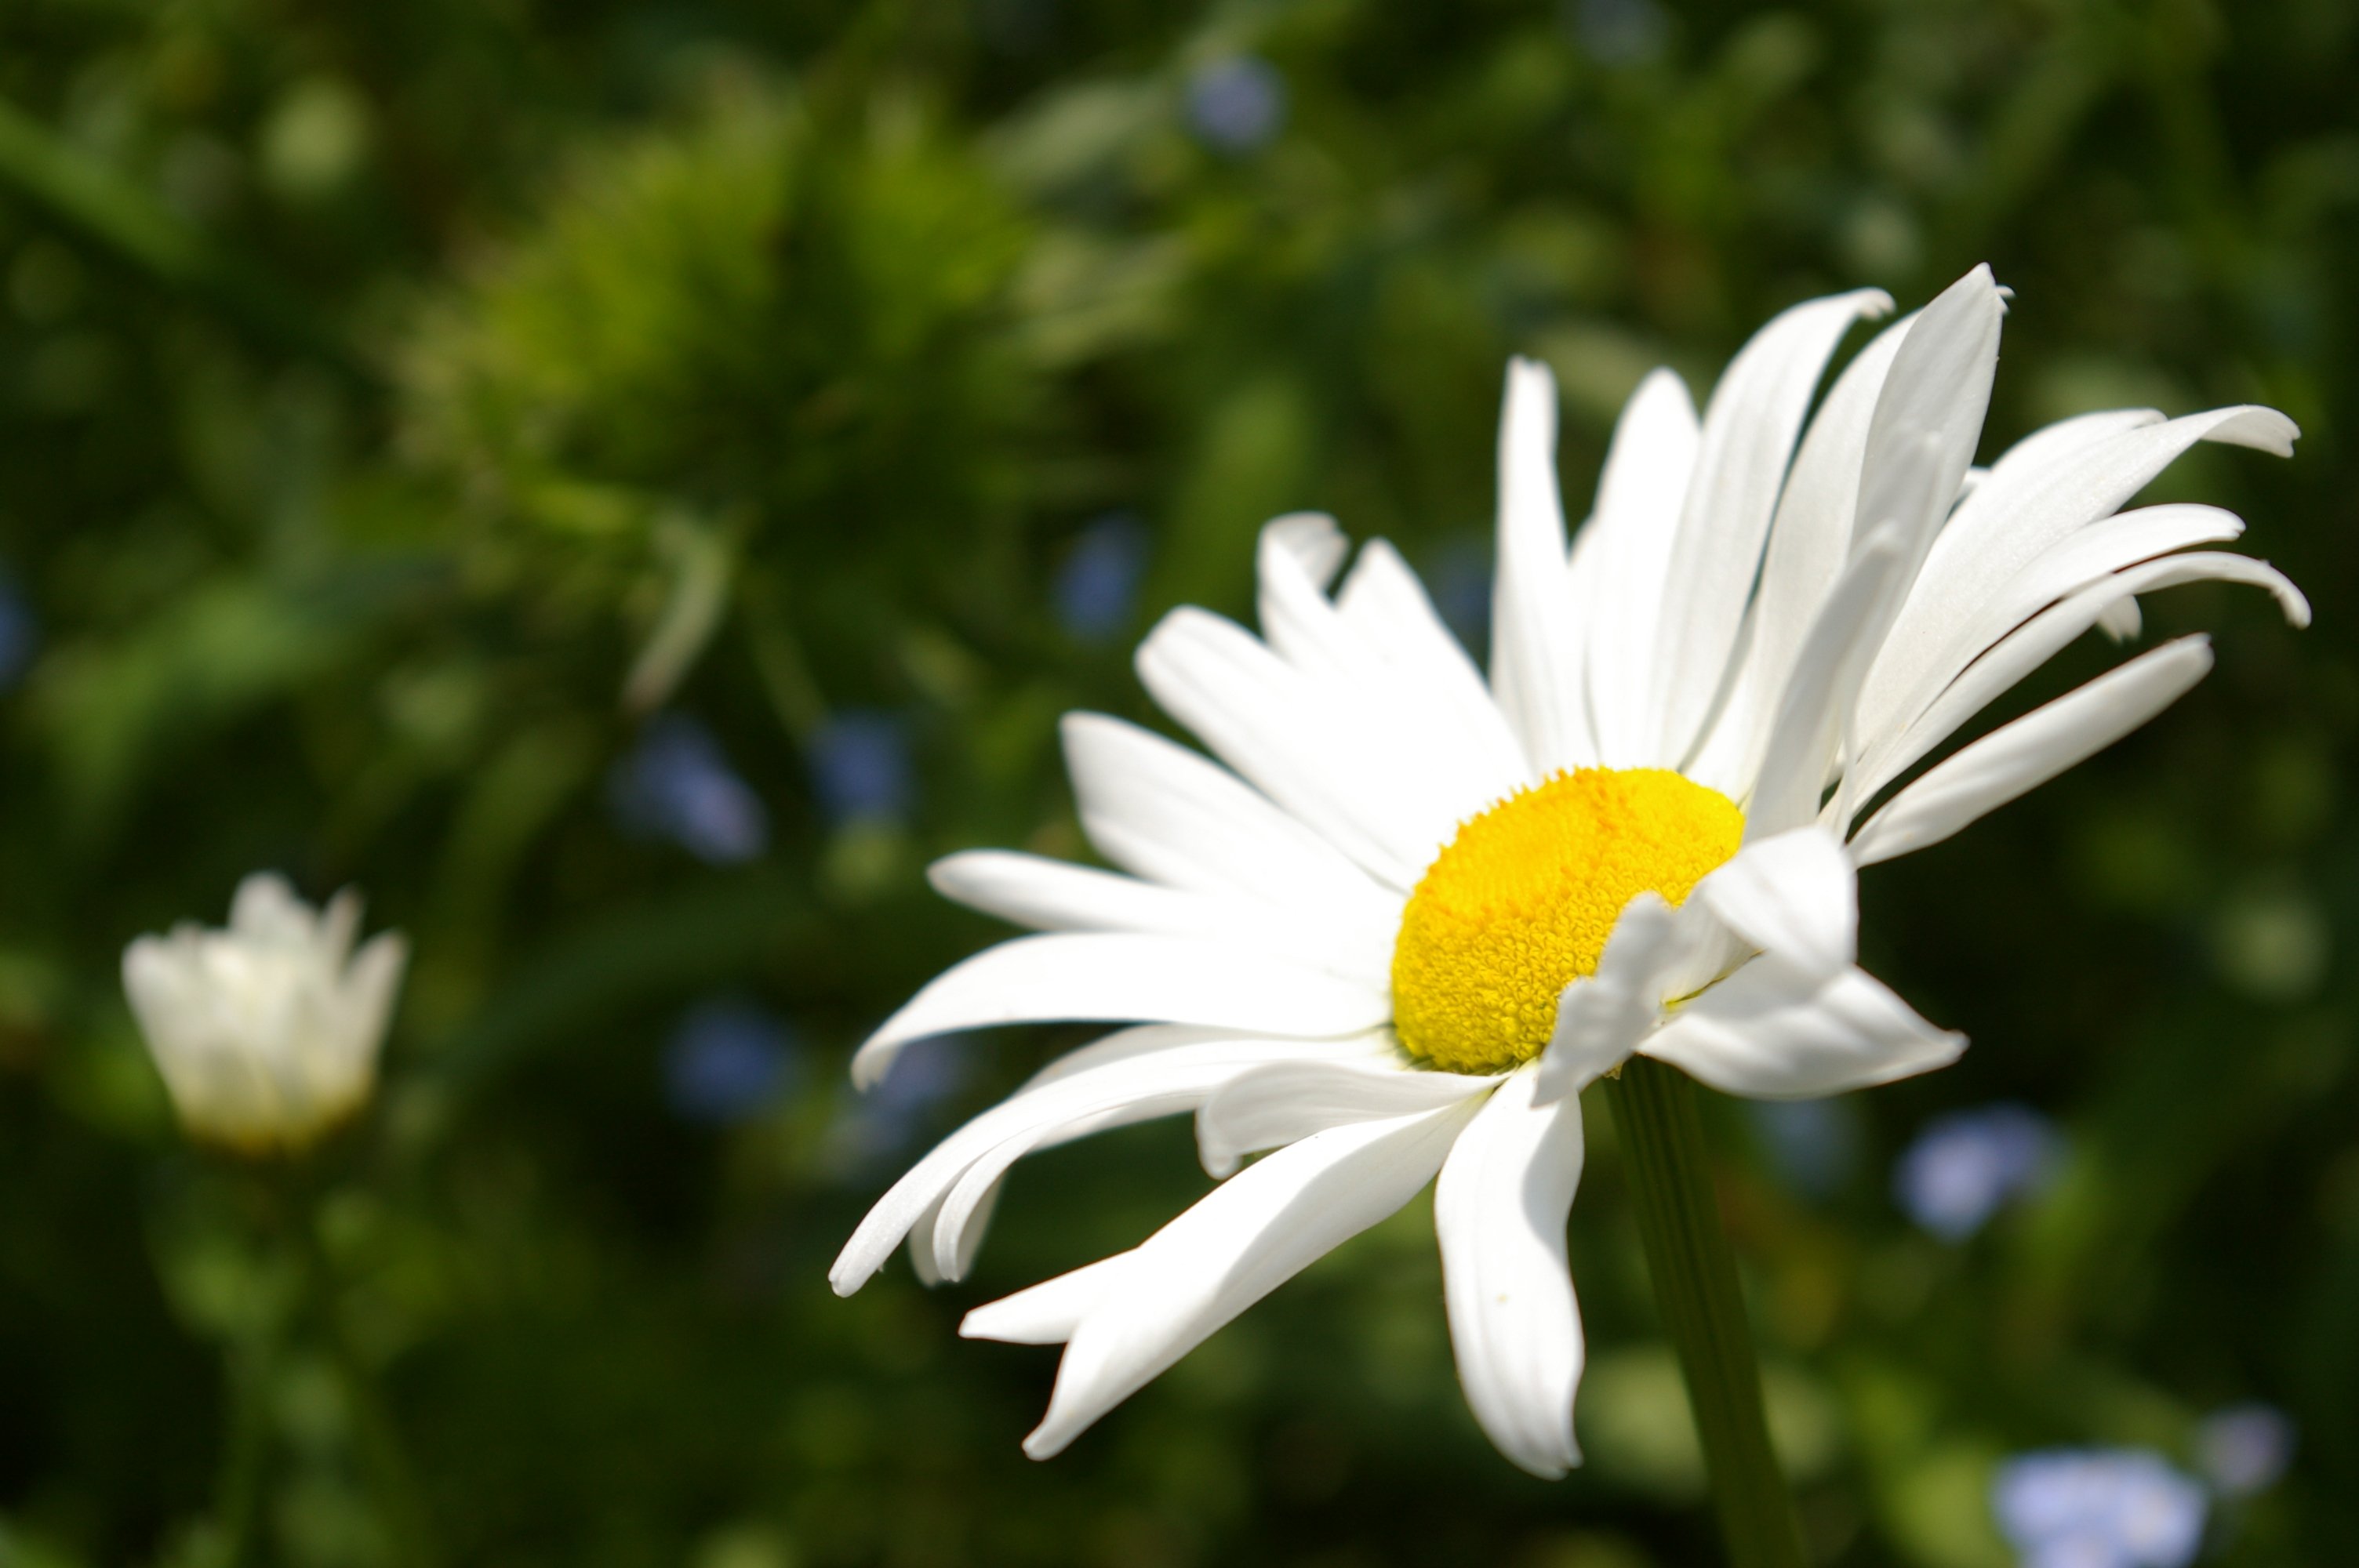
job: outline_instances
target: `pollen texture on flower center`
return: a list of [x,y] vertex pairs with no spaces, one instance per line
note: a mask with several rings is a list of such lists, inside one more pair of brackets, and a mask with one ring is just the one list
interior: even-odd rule
[[1500,1072],[1540,1054],[1554,1030],[1559,997],[1572,979],[1593,974],[1621,910],[1635,894],[1652,890],[1675,905],[1739,848],[1745,816],[1728,797],[1667,770],[1584,768],[1556,775],[1536,788],[1522,790],[1464,824],[1422,877],[1405,910],[1392,963],[1395,1025],[1405,1048],[1439,1067],[1465,1073]]

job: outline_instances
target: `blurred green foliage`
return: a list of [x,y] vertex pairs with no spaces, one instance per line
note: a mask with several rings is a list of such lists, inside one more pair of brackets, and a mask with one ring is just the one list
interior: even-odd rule
[[[1603,1117],[1571,1238],[1594,1358],[1581,1412],[1591,1468],[1548,1487],[1495,1458],[1455,1394],[1429,1227],[1416,1208],[1309,1272],[1047,1466],[1016,1447],[1046,1395],[1051,1355],[956,1340],[962,1307],[1136,1240],[1204,1185],[1176,1126],[1055,1152],[1018,1174],[973,1284],[928,1293],[900,1266],[850,1303],[827,1293],[824,1263],[915,1143],[1011,1084],[1069,1031],[958,1042],[927,1097],[863,1112],[839,1085],[849,1046],[921,980],[992,934],[924,891],[927,857],[980,842],[1077,852],[1052,719],[1078,704],[1143,715],[1123,649],[1180,599],[1242,611],[1258,524],[1306,505],[1398,541],[1469,623],[1479,619],[1497,380],[1508,352],[1545,356],[1566,388],[1568,492],[1586,495],[1618,399],[1659,361],[1702,384],[1754,323],[1804,295],[1875,282],[1914,302],[1982,259],[2018,291],[1986,448],[2086,406],[2272,402],[2309,431],[2296,462],[2201,452],[2157,488],[2233,504],[2322,611],[2299,637],[2255,599],[2190,588],[2149,607],[2156,632],[2217,626],[2220,671],[2166,719],[1970,836],[1867,879],[1872,966],[1977,1046],[1958,1069],[1835,1108],[1854,1158],[1812,1189],[1732,1105],[1715,1125],[1783,1444],[1822,1561],[1976,1568],[2006,1561],[1984,1501],[1994,1459],[2052,1442],[2135,1442],[2185,1458],[2201,1412],[2257,1397],[2294,1415],[2302,1447],[2283,1486],[2218,1518],[2216,1561],[2314,1564],[2359,1538],[2359,905],[2353,495],[2358,494],[2359,6],[2349,0],[1833,0],[1782,11],[1645,0],[1121,6],[1083,0],[349,5],[330,0],[14,0],[0,20],[0,1562],[217,1562],[242,1518],[262,1561],[310,1563],[1499,1563],[1595,1568],[1710,1562],[1698,1467]],[[239,875],[269,864],[320,893],[353,881],[418,953],[376,1111],[289,1190],[185,1150],[117,990],[128,937],[223,909]],[[1889,1197],[1890,1158],[1938,1108],[2007,1097],[2046,1108],[2068,1140],[2057,1183],[1957,1247],[1915,1231]],[[673,716],[691,715],[764,805],[759,853],[700,858],[616,819],[615,769]],[[791,1026],[795,1068],[755,1115],[718,1128],[667,1081],[666,1039],[712,994],[752,998]],[[1144,590],[1116,638],[1060,624],[1055,586],[1093,520],[1119,510],[1147,521]],[[914,798],[847,813],[828,759],[852,719],[911,749]],[[2102,665],[2086,649],[2027,701]]]

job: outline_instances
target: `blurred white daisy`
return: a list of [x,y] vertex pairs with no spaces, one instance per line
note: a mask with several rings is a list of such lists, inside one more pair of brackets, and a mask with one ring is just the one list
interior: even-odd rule
[[2132,635],[2138,595],[2202,578],[2264,586],[2299,625],[2309,612],[2294,585],[2258,560],[2186,547],[2236,538],[2239,519],[2204,505],[2116,510],[2199,439],[2289,453],[2295,427],[2268,408],[2093,413],[2038,430],[1983,471],[1970,467],[1988,402],[2006,295],[1981,267],[1857,353],[1809,417],[1820,376],[1846,329],[1891,307],[1872,289],[1799,305],[1769,323],[1729,366],[1701,420],[1677,375],[1649,375],[1619,418],[1590,519],[1568,543],[1554,468],[1555,393],[1544,368],[1518,360],[1507,375],[1492,654],[1487,684],[1390,546],[1350,547],[1326,517],[1288,516],[1266,528],[1258,549],[1260,636],[1193,607],[1171,612],[1144,643],[1136,665],[1149,693],[1221,761],[1103,715],[1070,715],[1063,734],[1084,830],[1116,872],[996,850],[953,854],[932,870],[945,895],[1041,932],[984,951],[929,984],[861,1048],[854,1079],[874,1084],[908,1040],[1028,1021],[1141,1023],[1065,1056],[926,1157],[867,1216],[832,1270],[837,1291],[856,1291],[905,1237],[928,1279],[962,1275],[1007,1168],[1024,1153],[1118,1124],[1192,1111],[1213,1191],[1138,1247],[972,1313],[967,1336],[1066,1346],[1048,1413],[1025,1447],[1046,1457],[1313,1259],[1398,1209],[1432,1180],[1449,1319],[1462,1382],[1478,1422],[1510,1460],[1545,1476],[1578,1463],[1571,1409],[1584,1356],[1565,1241],[1583,1149],[1578,1090],[1639,1052],[1739,1096],[1819,1097],[1945,1065],[1964,1047],[1855,967],[1855,868],[1933,843],[2123,736],[2192,687],[2212,660],[2205,637],[2171,641],[1971,744],[1867,808],[1987,705],[2091,627]]
[[406,964],[406,943],[398,934],[382,933],[353,952],[361,917],[360,899],[349,889],[315,912],[278,876],[259,872],[239,884],[226,930],[181,923],[167,936],[142,935],[127,946],[123,964],[125,992],[180,1119],[192,1136],[252,1154],[306,1147],[355,1111],[373,1091],[377,1056]]

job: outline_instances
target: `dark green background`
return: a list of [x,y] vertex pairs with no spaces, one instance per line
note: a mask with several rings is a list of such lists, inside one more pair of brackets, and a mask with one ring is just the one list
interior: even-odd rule
[[[1571,1229],[1593,1363],[1580,1411],[1590,1468],[1547,1486],[1495,1456],[1455,1391],[1423,1202],[1311,1271],[1046,1465],[1020,1457],[1054,1355],[954,1338],[963,1308],[1136,1239],[1205,1185],[1177,1124],[1055,1152],[1018,1173],[974,1281],[929,1293],[899,1264],[849,1303],[826,1292],[824,1265],[902,1157],[842,1158],[846,1053],[924,978],[995,934],[924,891],[925,860],[977,842],[1077,852],[1052,719],[1081,704],[1143,716],[1125,646],[1180,599],[1244,611],[1254,529],[1275,511],[1316,506],[1458,579],[1481,566],[1503,360],[1540,354],[1564,383],[1567,492],[1585,498],[1619,397],[1660,361],[1702,387],[1755,324],[1798,297],[1872,282],[1913,305],[1980,260],[2017,290],[1984,449],[2084,407],[2274,403],[2307,430],[2295,461],[2206,449],[2157,487],[2232,506],[2320,609],[2302,634],[2250,591],[2190,587],[2148,604],[2149,636],[2215,627],[2218,672],[2156,726],[1958,840],[1864,878],[1868,964],[1975,1047],[1954,1071],[1846,1101],[1862,1157],[1838,1192],[1807,1200],[1781,1183],[1740,1108],[1715,1102],[1712,1134],[1810,1533],[1827,1563],[2003,1563],[1984,1501],[1995,1458],[2057,1442],[2149,1444],[2184,1462],[2192,1421],[2238,1399],[2282,1405],[2302,1435],[2286,1483],[2216,1522],[2218,1562],[2324,1563],[2359,1539],[2359,1076],[2353,1069],[2354,418],[2359,383],[2359,5],[1843,0],[1785,11],[1619,3],[1155,6],[1079,0],[895,4],[5,0],[0,27],[0,564],[39,622],[38,657],[0,713],[0,1561],[35,1564],[215,1562],[231,1387],[256,1388],[262,1560],[292,1563],[1498,1564],[1612,1568],[1712,1560],[1676,1379],[1659,1341],[1604,1116]],[[375,1111],[289,1188],[186,1150],[118,995],[122,944],[186,915],[218,919],[240,874],[269,864],[320,895],[352,881],[417,952]],[[636,730],[624,677],[667,623],[669,705],[707,722],[773,812],[769,852],[725,871],[616,829],[603,781]],[[2055,1186],[1955,1249],[1911,1229],[1887,1195],[1890,1158],[1939,1109],[2011,1096],[2056,1116],[2070,1150]],[[802,1087],[771,1116],[715,1132],[666,1108],[661,1042],[688,1005],[716,989],[757,995],[799,1032]],[[841,709],[886,709],[908,723],[921,787],[906,824],[830,828],[808,782],[810,738]],[[1080,528],[1112,507],[1149,520],[1153,565],[1131,633],[1091,647],[1058,629],[1049,585]],[[1267,146],[1223,154],[1188,129],[1190,73],[1241,51],[1283,73],[1288,114]],[[917,1136],[982,1106],[1074,1032],[963,1041],[973,1073]],[[2093,640],[2020,697],[2045,697],[2116,656]]]

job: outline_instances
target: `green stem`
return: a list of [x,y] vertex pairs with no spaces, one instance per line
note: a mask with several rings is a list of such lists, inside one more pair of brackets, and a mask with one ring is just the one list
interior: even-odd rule
[[272,1355],[267,1342],[226,1346],[224,1362],[230,1405],[215,1514],[222,1542],[220,1560],[227,1568],[248,1568],[261,1559],[259,1529],[269,1444],[269,1394]]
[[1607,1096],[1623,1146],[1648,1266],[1664,1325],[1680,1357],[1730,1562],[1736,1568],[1800,1568],[1806,1562],[1797,1519],[1767,1431],[1759,1373],[1731,1249],[1722,1227],[1711,1179],[1694,1084],[1675,1067],[1634,1056],[1607,1086]]
[[308,1203],[299,1222],[304,1257],[321,1327],[351,1410],[362,1462],[373,1476],[377,1499],[393,1540],[397,1560],[414,1568],[429,1568],[439,1558],[413,1466],[372,1367],[345,1325],[336,1268],[320,1237],[316,1205]]

